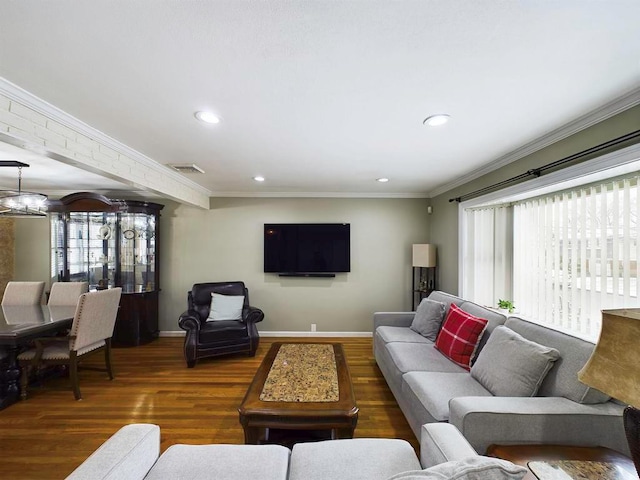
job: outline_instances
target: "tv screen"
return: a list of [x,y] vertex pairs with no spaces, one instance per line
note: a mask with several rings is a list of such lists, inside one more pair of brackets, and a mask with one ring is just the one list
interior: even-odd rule
[[350,271],[350,224],[264,224],[264,272],[271,273],[337,273]]

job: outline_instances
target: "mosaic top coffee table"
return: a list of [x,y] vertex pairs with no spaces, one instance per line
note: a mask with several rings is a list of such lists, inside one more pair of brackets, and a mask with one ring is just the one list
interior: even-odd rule
[[331,432],[329,438],[352,438],[357,423],[358,413],[349,371],[341,343],[284,343],[278,342],[273,344],[261,364],[238,410],[240,419],[245,435],[245,444],[257,444],[267,439],[270,430],[326,431]]

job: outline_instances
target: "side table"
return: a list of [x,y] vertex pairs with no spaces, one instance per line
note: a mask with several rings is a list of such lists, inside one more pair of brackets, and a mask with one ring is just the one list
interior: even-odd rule
[[618,452],[604,447],[586,447],[555,445],[490,445],[486,452],[488,456],[497,457],[528,468],[529,472],[523,480],[539,480],[531,471],[527,464],[532,461],[572,460],[581,461],[595,461],[612,463],[620,471],[624,472],[619,478],[637,479],[638,477],[632,460]]

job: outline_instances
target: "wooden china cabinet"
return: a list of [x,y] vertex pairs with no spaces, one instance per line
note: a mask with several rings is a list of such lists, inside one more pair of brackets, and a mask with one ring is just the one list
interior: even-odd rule
[[112,342],[114,346],[135,346],[149,342],[158,337],[158,299],[160,290],[159,275],[159,218],[163,205],[143,201],[110,199],[96,193],[81,192],[68,195],[58,200],[50,200],[48,208],[51,221],[51,273],[53,281],[88,281],[90,291],[122,286],[122,296]]

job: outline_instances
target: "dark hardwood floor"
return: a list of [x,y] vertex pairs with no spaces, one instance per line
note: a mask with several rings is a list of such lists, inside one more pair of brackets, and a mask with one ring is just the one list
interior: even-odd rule
[[[60,479],[66,476],[120,427],[129,423],[155,423],[161,426],[162,451],[175,443],[196,444],[221,443],[243,444],[244,440],[237,410],[262,358],[274,341],[307,341],[322,342],[339,341],[344,347],[360,412],[355,437],[403,438],[411,442],[418,453],[418,443],[374,361],[370,338],[262,338],[256,357],[236,356],[200,360],[194,369],[187,368],[182,355],[183,338],[161,338],[150,344],[133,348],[118,348],[113,351],[115,379],[110,382],[104,372],[86,369],[80,371],[80,385],[84,400],[75,401],[67,378],[53,378],[29,390],[29,398],[0,411],[0,449],[2,459],[0,477],[8,479]],[[103,366],[103,357],[99,354],[87,360],[86,365]]]

